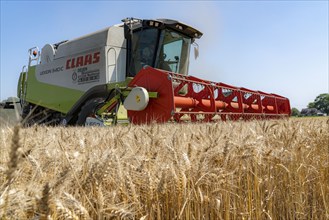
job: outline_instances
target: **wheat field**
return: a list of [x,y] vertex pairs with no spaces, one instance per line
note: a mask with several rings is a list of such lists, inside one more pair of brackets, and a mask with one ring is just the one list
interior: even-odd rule
[[148,126],[121,126],[104,128],[60,127],[47,127],[39,126],[24,128],[6,125],[0,126],[0,219],[139,219],[144,220],[159,219],[185,219],[189,220],[210,219],[329,219],[329,118],[307,119],[237,122],[225,122],[210,124],[156,124]]

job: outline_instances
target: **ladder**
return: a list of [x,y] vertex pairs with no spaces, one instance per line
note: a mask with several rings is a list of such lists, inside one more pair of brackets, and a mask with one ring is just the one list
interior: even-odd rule
[[33,47],[28,50],[29,55],[29,59],[28,66],[24,65],[22,68],[22,73],[23,75],[21,76],[23,81],[21,82],[20,89],[20,102],[22,107],[24,107],[26,103],[26,99],[28,76],[29,69],[31,65],[35,65],[39,64],[40,60],[40,51],[38,47]]

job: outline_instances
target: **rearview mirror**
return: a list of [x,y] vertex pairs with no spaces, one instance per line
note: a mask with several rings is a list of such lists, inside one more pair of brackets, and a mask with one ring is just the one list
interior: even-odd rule
[[195,61],[199,56],[199,45],[198,44],[194,42],[193,44],[194,48],[194,55]]

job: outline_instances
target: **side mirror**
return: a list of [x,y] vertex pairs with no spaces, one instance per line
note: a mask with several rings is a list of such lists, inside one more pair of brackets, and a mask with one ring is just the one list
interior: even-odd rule
[[198,44],[194,42],[193,44],[194,48],[194,55],[195,61],[199,56],[199,45]]

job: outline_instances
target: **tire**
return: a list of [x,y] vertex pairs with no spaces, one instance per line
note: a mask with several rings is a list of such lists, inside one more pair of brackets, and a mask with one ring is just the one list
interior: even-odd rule
[[[33,113],[32,114],[31,110],[33,107],[29,104],[26,105],[22,107],[21,120],[21,124],[22,122],[23,127],[30,127],[36,124],[36,121],[34,120]],[[32,110],[35,111],[35,109]],[[35,106],[34,108],[36,108]]]
[[94,113],[97,107],[100,103],[104,102],[105,99],[103,98],[93,98],[85,103],[82,107],[78,115],[78,118],[76,122],[76,125],[80,126],[84,126],[86,121],[86,118]]

